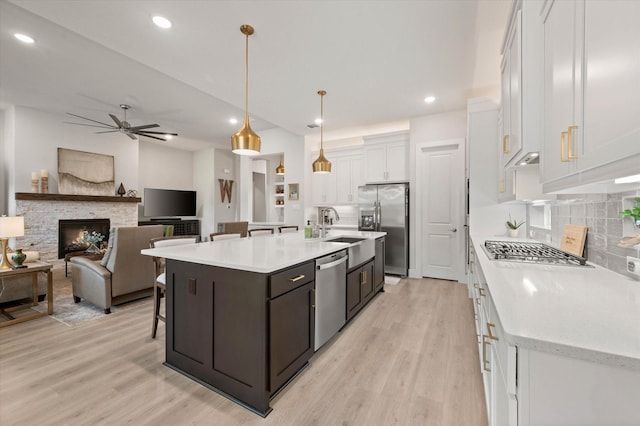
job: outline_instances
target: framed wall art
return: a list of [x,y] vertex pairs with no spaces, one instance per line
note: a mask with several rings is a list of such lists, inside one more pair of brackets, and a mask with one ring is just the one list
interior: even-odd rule
[[299,184],[297,183],[293,183],[288,185],[288,199],[291,200],[299,200]]

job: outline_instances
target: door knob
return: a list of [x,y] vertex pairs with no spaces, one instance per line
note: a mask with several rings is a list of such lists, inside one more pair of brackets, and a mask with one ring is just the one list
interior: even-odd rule
[[450,231],[455,233],[456,231],[457,233],[457,228],[451,228]]

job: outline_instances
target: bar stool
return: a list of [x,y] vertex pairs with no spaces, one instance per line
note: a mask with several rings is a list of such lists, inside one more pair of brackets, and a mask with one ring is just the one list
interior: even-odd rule
[[279,233],[294,232],[298,231],[298,229],[299,229],[297,225],[293,225],[289,226],[281,226],[278,228],[279,232]]
[[249,237],[262,235],[273,234],[274,234],[274,229],[272,228],[255,228],[257,229],[248,230]]
[[[166,282],[165,259],[160,257],[153,257],[155,266],[156,276],[154,282],[154,306],[152,330],[151,337],[155,338],[159,319],[166,323],[166,318],[160,314],[160,303],[166,292]],[[156,248],[199,243],[200,237],[196,235],[189,235],[187,236],[171,236],[154,238],[150,240],[150,248]]]
[[241,233],[215,232],[217,233],[211,233],[210,236],[210,240],[213,241],[218,241],[222,240],[231,239],[241,238]]

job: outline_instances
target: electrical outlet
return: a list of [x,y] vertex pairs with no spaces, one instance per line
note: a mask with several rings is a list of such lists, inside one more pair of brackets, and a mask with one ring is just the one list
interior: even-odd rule
[[627,271],[635,275],[640,276],[640,259],[629,256],[627,256]]

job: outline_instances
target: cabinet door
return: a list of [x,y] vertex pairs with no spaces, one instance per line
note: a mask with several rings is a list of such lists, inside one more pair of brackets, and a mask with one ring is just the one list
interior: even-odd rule
[[385,277],[385,272],[384,268],[385,264],[385,238],[380,238],[375,241],[375,248],[374,271],[374,279],[375,291],[377,291],[384,285]]
[[358,187],[365,184],[364,175],[364,160],[361,155],[360,157],[352,158],[350,161],[350,188],[349,203],[358,203]]
[[312,193],[313,191],[312,199],[314,205],[321,205],[334,204],[336,201],[336,173],[334,169],[334,165],[332,162],[332,172],[327,174],[321,173],[312,173]]
[[522,147],[522,132],[521,121],[522,109],[521,66],[522,62],[521,57],[521,11],[518,11],[512,30],[510,37],[509,48],[509,67],[508,71],[509,79],[509,136],[507,143],[507,152],[505,160],[505,164],[512,160],[515,155],[519,153]]
[[362,299],[362,293],[361,276],[362,268],[359,268],[347,274],[347,281],[346,308],[347,312],[346,313],[347,320],[353,317],[360,307]]
[[387,169],[386,146],[382,144],[372,145],[374,146],[365,147],[365,178],[366,182],[381,182],[385,180]]
[[[640,154],[640,2],[636,1],[619,2],[587,1],[584,6],[584,48],[585,68],[583,72],[584,92],[584,132],[577,131],[582,135],[582,146],[577,147],[577,159],[579,170],[585,170],[621,159]],[[640,169],[640,159],[637,163]]]
[[315,311],[313,307],[314,299],[313,292],[315,283],[313,281],[269,301],[270,371],[270,383],[269,388],[271,393],[275,392],[303,366],[313,354],[315,322]]
[[[543,149],[541,161],[542,180],[546,182],[560,178],[576,171],[575,162],[570,161],[568,151],[568,132],[570,126],[581,126],[576,120],[577,114],[576,96],[579,90],[580,67],[576,67],[576,52],[574,48],[576,44],[576,3],[572,1],[554,1],[549,8],[543,22],[544,35],[544,130]],[[572,138],[577,137],[579,132],[572,131]]]
[[510,114],[511,110],[510,105],[511,98],[510,93],[511,89],[510,80],[510,54],[509,49],[505,49],[501,66],[501,99],[500,122],[500,139],[498,142],[499,162],[498,160],[499,171],[503,169],[507,162],[506,160],[509,153],[509,138],[511,137],[510,122]]
[[351,175],[350,158],[338,158],[333,163],[332,167],[334,170],[337,184],[336,187],[336,201],[341,204],[346,204],[351,202],[350,195],[351,197],[351,187],[350,183],[351,179]]
[[407,169],[406,165],[407,147],[405,142],[396,142],[387,144],[386,157],[386,169],[387,171],[386,180],[393,181],[400,181],[407,180]]
[[372,261],[362,266],[361,279],[361,287],[362,285],[361,298],[364,305],[374,294],[375,283],[374,266],[374,262]]

